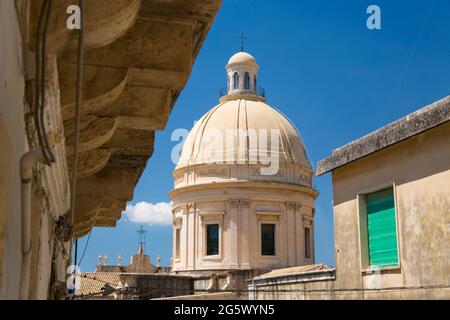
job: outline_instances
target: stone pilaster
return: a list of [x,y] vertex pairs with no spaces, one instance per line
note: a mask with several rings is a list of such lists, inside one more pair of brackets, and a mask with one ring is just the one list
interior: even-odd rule
[[291,266],[296,266],[296,261],[297,251],[299,250],[297,241],[295,238],[296,233],[295,216],[295,210],[296,206],[295,202],[286,202],[286,217],[285,221],[287,238],[287,244],[286,242],[287,247],[288,265]]
[[232,268],[238,267],[238,213],[240,205],[239,204],[239,200],[230,200],[228,206],[227,216],[226,221],[227,226],[228,224],[227,233],[227,239],[226,244],[228,247],[228,254],[227,258],[229,267]]
[[250,241],[251,243],[250,220],[250,203],[246,200],[241,200],[240,227],[240,243],[241,249],[240,264],[241,268],[246,268],[250,267]]

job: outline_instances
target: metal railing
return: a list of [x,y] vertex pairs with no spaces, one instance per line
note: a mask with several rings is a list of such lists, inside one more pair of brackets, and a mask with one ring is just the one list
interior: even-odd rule
[[265,89],[261,87],[257,86],[256,87],[252,87],[249,89],[230,89],[227,87],[225,87],[220,90],[219,97],[222,98],[222,97],[230,95],[230,96],[235,95],[254,95],[259,96],[265,98]]

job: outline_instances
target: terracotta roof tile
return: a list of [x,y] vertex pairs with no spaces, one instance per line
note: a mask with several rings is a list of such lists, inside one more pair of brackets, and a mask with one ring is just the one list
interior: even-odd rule
[[102,291],[102,289],[107,283],[114,287],[120,286],[120,280],[119,275],[123,273],[109,272],[86,272],[84,273],[80,273],[81,281],[80,292],[76,295],[88,295],[98,293]]

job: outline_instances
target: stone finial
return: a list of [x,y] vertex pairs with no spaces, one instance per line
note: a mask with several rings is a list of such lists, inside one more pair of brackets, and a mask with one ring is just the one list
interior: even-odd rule
[[104,260],[104,265],[108,265],[108,257],[109,256],[105,255]]
[[98,257],[98,265],[101,265],[102,263],[102,257],[100,254]]
[[120,254],[117,259],[118,263],[118,266],[121,266],[122,264],[122,260],[123,260]]
[[173,265],[173,255],[170,259],[170,266],[172,269]]
[[157,267],[160,268],[161,266],[161,257],[162,256],[158,255],[157,260]]

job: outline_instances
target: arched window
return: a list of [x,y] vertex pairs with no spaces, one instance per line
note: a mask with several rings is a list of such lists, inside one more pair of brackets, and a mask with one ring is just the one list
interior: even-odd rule
[[246,72],[244,76],[244,89],[249,90],[250,88],[250,77],[248,72]]
[[254,89],[256,92],[257,88],[257,78],[255,74],[254,81]]
[[239,76],[237,72],[235,72],[233,76],[233,89],[239,89]]
[[230,88],[230,76],[227,76],[227,90],[231,89]]

